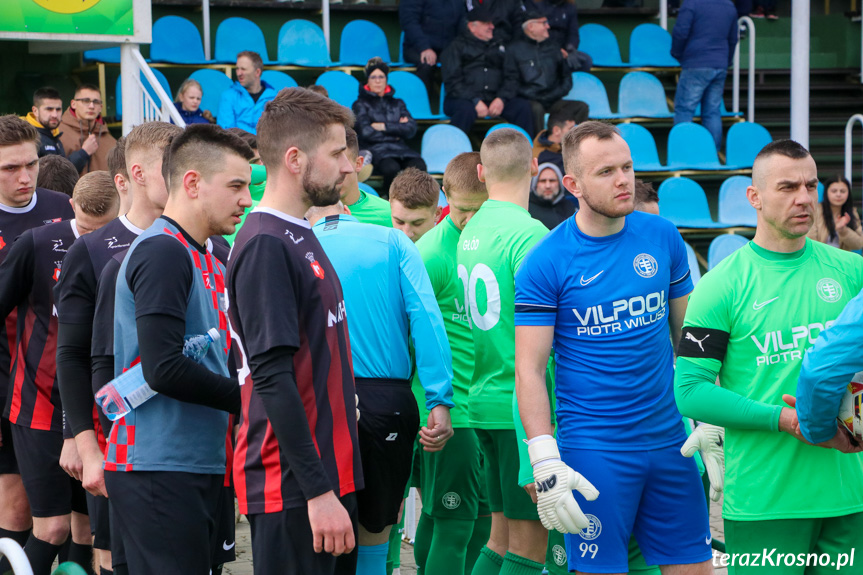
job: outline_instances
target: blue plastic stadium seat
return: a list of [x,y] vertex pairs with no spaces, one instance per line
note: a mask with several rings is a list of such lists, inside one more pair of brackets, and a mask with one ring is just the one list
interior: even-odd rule
[[700,265],[696,256],[694,249],[689,243],[685,243],[685,247],[693,285],[697,284],[701,277]]
[[759,124],[747,122],[734,123],[729,129],[726,138],[726,165],[730,168],[751,168],[756,156],[764,146],[772,142],[772,138],[768,130]]
[[737,250],[745,246],[750,241],[746,238],[738,235],[730,234],[723,234],[713,239],[710,244],[708,250],[708,271],[714,268],[724,259]]
[[660,67],[679,67],[681,63],[670,55],[672,40],[668,31],[656,24],[650,23],[644,23],[636,27],[632,32],[630,38],[629,66]]
[[289,75],[283,72],[274,70],[266,70],[262,72],[261,79],[271,85],[277,92],[285,88],[297,87],[298,85],[296,81]]
[[318,25],[310,21],[301,19],[296,19],[285,22],[280,29],[278,36],[278,63],[282,64],[309,67],[329,67],[340,63],[331,60],[327,47],[323,31]]
[[376,56],[381,58],[392,66],[400,66],[405,64],[400,61],[392,63],[388,41],[384,32],[377,24],[366,20],[354,20],[345,25],[341,33],[339,60],[346,65],[352,65],[365,66],[369,59]]
[[619,117],[672,118],[673,114],[669,111],[665,90],[660,80],[650,73],[637,71],[628,73],[622,78],[619,88]]
[[516,125],[507,123],[502,123],[500,124],[496,124],[490,127],[485,136],[486,137],[494,131],[499,129],[506,128],[513,129],[519,132],[527,138],[533,148],[533,142],[530,136],[527,131],[520,127]]
[[659,159],[655,140],[651,133],[644,127],[637,124],[626,123],[616,126],[629,146],[633,160],[635,171],[663,171],[668,170],[666,166],[662,165]]
[[733,176],[726,179],[722,184],[719,191],[718,217],[719,222],[727,226],[746,226],[755,227],[757,223],[757,213],[748,200],[746,194],[747,187],[751,185],[752,179],[748,176]]
[[[116,102],[115,106],[116,110],[116,118],[119,119],[122,117],[122,96],[121,85],[122,75],[117,77],[116,86]],[[156,92],[147,80],[141,71],[140,76],[141,80],[150,96],[158,106],[162,107],[162,100],[157,96]],[[157,69],[151,69],[157,79],[162,87],[169,96],[173,97],[171,89],[165,76]]]
[[237,54],[243,51],[252,51],[258,53],[265,63],[272,63],[269,58],[263,33],[255,23],[247,19],[238,17],[233,17],[225,20],[218,26],[215,39],[215,61],[232,64],[236,62]]
[[715,228],[726,227],[722,224],[714,222],[711,216],[705,193],[701,186],[693,180],[685,177],[671,178],[664,180],[658,190],[660,215],[674,223],[679,228]]
[[443,114],[433,114],[430,109],[429,98],[425,85],[415,74],[405,71],[391,71],[388,77],[388,84],[395,89],[395,97],[404,100],[409,112],[414,119],[421,120],[447,119],[447,116]]
[[625,67],[629,66],[622,61],[618,42],[616,37],[610,29],[600,24],[590,23],[579,27],[579,45],[578,50],[589,54],[593,61],[593,67]]
[[684,122],[675,125],[670,132],[668,140],[668,170],[722,170],[727,168],[719,161],[713,137],[708,130],[699,124]]
[[190,77],[201,84],[203,95],[200,107],[205,110],[209,110],[213,116],[217,116],[219,109],[221,96],[224,91],[231,87],[233,82],[225,73],[214,69],[201,69],[192,73]]
[[106,48],[84,51],[83,58],[84,63],[91,63],[95,62],[106,63],[119,64],[121,57],[121,51],[119,47],[113,47],[109,48]]
[[824,186],[823,182],[818,181],[818,200],[820,203],[823,199],[824,190]]
[[354,101],[357,100],[360,83],[356,78],[342,71],[333,70],[322,73],[317,79],[315,83],[327,89],[329,97],[340,104],[346,107],[351,108]]
[[423,134],[421,148],[421,155],[427,166],[428,174],[442,174],[450,160],[459,154],[472,151],[472,147],[467,135],[458,128],[447,124],[433,125]]
[[612,112],[610,108],[607,92],[603,83],[595,76],[586,72],[574,72],[572,75],[573,85],[571,91],[562,99],[571,100],[577,100],[587,103],[589,107],[589,117],[595,119],[607,119],[619,117],[619,115]]
[[153,62],[162,62],[180,64],[200,64],[213,62],[206,59],[200,33],[195,25],[185,18],[177,16],[165,16],[156,21],[152,28],[152,43],[150,47],[150,57]]
[[379,197],[379,193],[373,188],[367,184],[360,182],[358,185],[359,189],[366,192],[367,194],[372,195],[376,197]]

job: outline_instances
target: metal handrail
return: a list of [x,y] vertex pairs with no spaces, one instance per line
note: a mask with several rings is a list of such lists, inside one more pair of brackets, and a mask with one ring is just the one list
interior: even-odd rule
[[[748,72],[747,101],[747,121],[754,122],[755,112],[755,39],[755,28],[753,20],[747,16],[739,17],[738,24],[742,30],[744,26],[748,30],[749,48],[749,63]],[[740,42],[738,41],[735,50],[734,57],[733,80],[733,102],[732,111],[736,114],[740,112],[739,91],[740,93]]]
[[33,575],[32,567],[22,547],[17,542],[10,538],[0,538],[0,556],[5,556],[11,566],[14,575]]
[[845,156],[844,169],[845,177],[849,183],[852,181],[852,144],[853,128],[855,123],[859,122],[863,128],[863,114],[853,114],[846,123],[845,132]]
[[[167,121],[168,117],[177,125],[181,127],[185,127],[185,122],[182,118],[174,105],[172,96],[166,93],[164,89],[139,51],[136,47],[132,53],[135,62],[161,101],[162,103],[160,117],[158,119],[162,121]],[[159,108],[152,99],[140,80],[139,75],[135,74],[134,76],[140,86],[145,97],[145,105],[149,101],[157,110]]]

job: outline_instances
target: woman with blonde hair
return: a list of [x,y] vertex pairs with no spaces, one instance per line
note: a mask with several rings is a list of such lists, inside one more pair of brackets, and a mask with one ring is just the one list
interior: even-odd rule
[[174,104],[176,108],[187,125],[199,123],[198,124],[214,123],[215,120],[209,110],[201,110],[200,107],[203,95],[203,91],[199,82],[191,78],[187,78],[181,85],[177,93]]

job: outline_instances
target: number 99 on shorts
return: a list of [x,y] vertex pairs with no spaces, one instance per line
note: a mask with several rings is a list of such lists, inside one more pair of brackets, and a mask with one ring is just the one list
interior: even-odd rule
[[581,557],[584,558],[588,553],[592,554],[590,556],[591,559],[595,558],[598,552],[598,544],[594,543],[590,543],[582,542],[579,546],[579,550],[581,553]]

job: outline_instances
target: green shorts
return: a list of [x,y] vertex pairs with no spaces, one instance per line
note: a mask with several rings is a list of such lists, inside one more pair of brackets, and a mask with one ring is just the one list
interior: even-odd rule
[[490,509],[493,512],[502,512],[506,518],[520,520],[539,520],[537,508],[526,491],[518,485],[519,458],[516,434],[515,430],[495,430],[475,429],[480,443],[485,461],[485,477]]
[[457,428],[441,452],[428,453],[419,446],[415,457],[421,461],[418,466],[423,504],[422,512],[432,517],[447,519],[474,520],[478,517],[480,496],[482,481],[482,456],[476,432],[469,428]]
[[825,575],[829,573],[840,573],[844,575],[863,575],[863,512],[838,517],[756,521],[743,521],[725,520],[725,541],[729,556],[716,556],[713,563],[718,566],[728,566],[730,575],[766,574],[773,575]]

